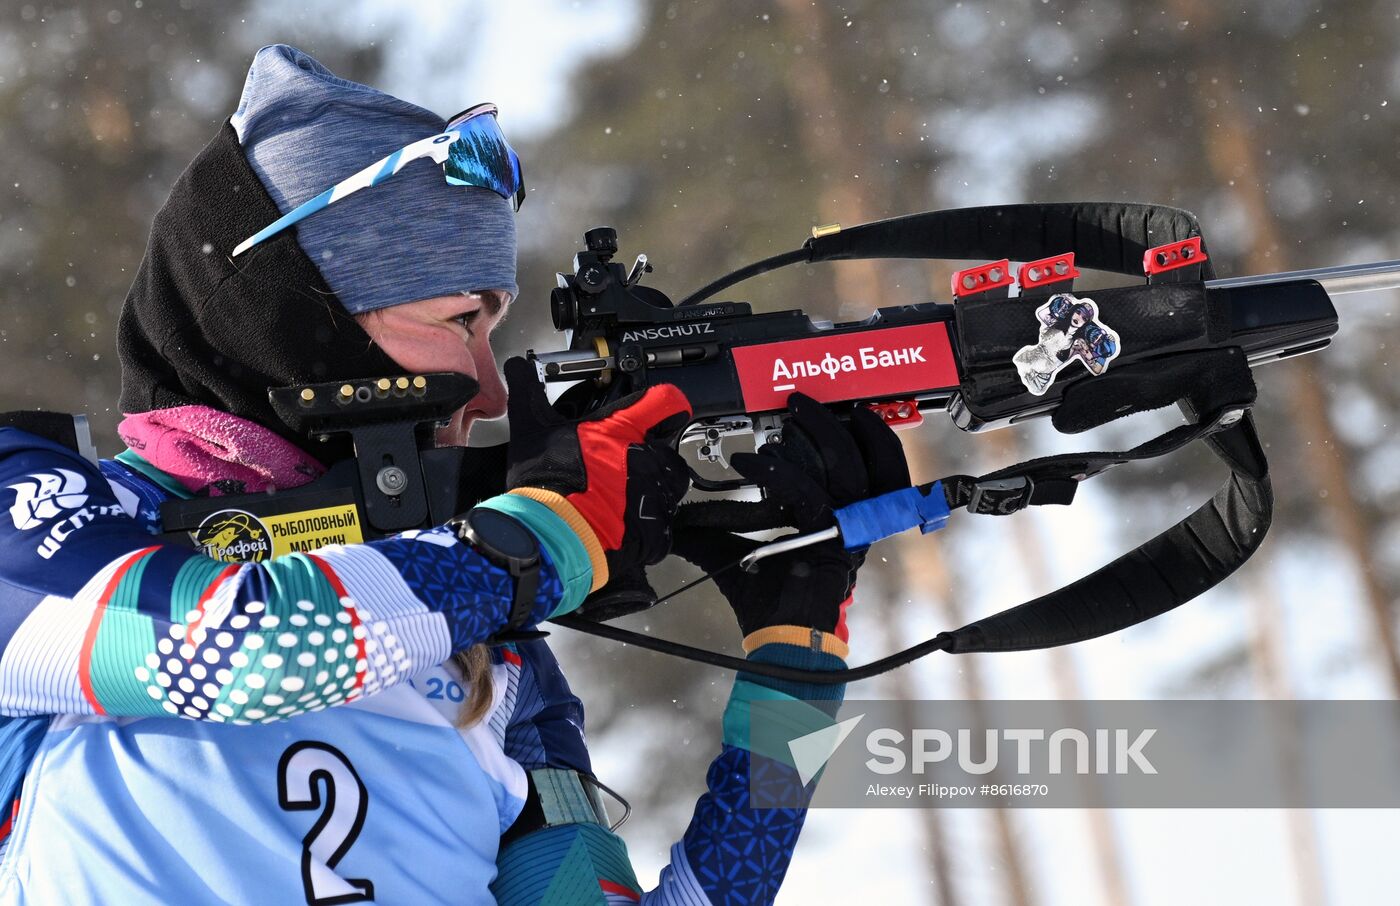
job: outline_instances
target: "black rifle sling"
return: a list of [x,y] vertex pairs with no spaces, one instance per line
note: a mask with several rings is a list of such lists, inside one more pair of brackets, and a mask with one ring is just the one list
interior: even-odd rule
[[[1088,202],[989,206],[919,213],[858,225],[807,240],[801,248],[765,259],[718,278],[680,301],[678,305],[694,304],[751,277],[792,264],[855,259],[904,258],[956,260],[1033,260],[1072,251],[1079,266],[1133,276],[1143,276],[1143,256],[1147,249],[1201,235],[1197,218],[1189,212],[1169,206],[1136,203]],[[1202,263],[1159,274],[1153,282],[1198,282],[1215,276],[1208,256]]]
[[1039,598],[979,620],[947,634],[949,653],[1026,650],[1070,644],[1108,634],[1167,612],[1220,583],[1248,559],[1264,539],[1271,522],[1273,501],[1266,460],[1250,413],[1226,409],[1207,424],[1183,426],[1122,454],[1070,454],[1029,461],[976,480],[960,476],[944,480],[950,506],[970,504],[978,484],[997,480],[1004,494],[1016,493],[1014,478],[1027,477],[1030,487],[1020,493],[1029,496],[1032,489],[1074,480],[1071,475],[1091,475],[1117,463],[1155,458],[1200,439],[1231,469],[1229,479],[1195,512],[1156,537],[1083,578]]
[[[1093,202],[1089,203],[1024,204],[968,208],[915,214],[864,224],[808,240],[809,261],[876,258],[906,258],[1029,261],[1064,252],[1074,251],[1077,266],[1142,277],[1143,254],[1150,248],[1201,235],[1195,215],[1173,207],[1134,203]],[[1208,259],[1199,268],[1188,267],[1162,275],[1186,283],[1213,277]]]

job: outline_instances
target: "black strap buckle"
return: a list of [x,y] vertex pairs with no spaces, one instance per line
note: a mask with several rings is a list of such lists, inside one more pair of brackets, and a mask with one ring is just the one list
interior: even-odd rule
[[1007,515],[1020,511],[1028,506],[1035,486],[1034,482],[1026,475],[1006,478],[981,480],[974,484],[972,495],[967,505],[967,512],[976,514]]

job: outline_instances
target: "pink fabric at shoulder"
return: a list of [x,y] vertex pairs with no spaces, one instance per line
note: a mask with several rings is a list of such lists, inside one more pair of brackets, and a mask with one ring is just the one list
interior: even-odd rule
[[325,466],[274,432],[252,422],[206,406],[192,405],[127,415],[118,427],[119,436],[135,453],[174,478],[193,493],[222,496],[303,486],[326,472]]

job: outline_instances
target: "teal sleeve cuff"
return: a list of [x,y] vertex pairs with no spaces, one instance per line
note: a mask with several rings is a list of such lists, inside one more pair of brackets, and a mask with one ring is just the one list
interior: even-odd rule
[[[770,643],[761,646],[747,656],[747,661],[812,670],[831,671],[844,669],[846,665],[844,660],[836,655],[800,646],[780,643]],[[775,689],[795,699],[809,701],[832,702],[830,709],[833,714],[844,698],[845,684],[829,684],[807,683],[777,679],[741,671],[735,679]]]
[[545,619],[574,611],[592,589],[592,566],[586,548],[570,526],[545,504],[519,495],[504,494],[482,502],[478,506],[490,508],[517,518],[535,534],[549,559],[555,565],[564,588],[562,598],[551,612],[545,615]]

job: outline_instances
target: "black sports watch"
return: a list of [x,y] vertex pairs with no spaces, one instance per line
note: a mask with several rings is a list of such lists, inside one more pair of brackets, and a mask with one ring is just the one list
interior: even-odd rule
[[450,521],[459,539],[474,546],[493,564],[505,569],[515,580],[513,601],[507,631],[513,631],[524,625],[530,616],[536,596],[541,558],[538,540],[518,519],[500,511],[484,507],[477,507]]

